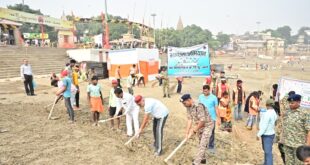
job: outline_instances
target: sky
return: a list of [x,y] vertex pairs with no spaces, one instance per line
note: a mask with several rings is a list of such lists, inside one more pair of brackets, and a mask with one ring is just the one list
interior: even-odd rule
[[[269,28],[275,29],[278,27],[286,25],[291,26],[293,34],[297,32],[300,27],[306,26],[310,26],[310,0],[107,0],[108,13],[116,16],[120,16],[136,22],[144,22],[145,24],[153,26],[153,19],[150,14],[156,13],[155,26],[157,28],[176,27],[179,18],[181,16],[184,26],[194,24],[210,30],[214,34],[221,32],[232,34],[242,34],[248,31],[252,31],[263,30]],[[89,17],[99,15],[104,9],[104,0],[24,0],[24,3],[35,9],[40,9],[43,14],[58,18],[62,15],[63,11],[67,14],[74,13],[74,15],[81,17]],[[0,7],[4,7],[18,3],[22,3],[22,0],[0,0]]]

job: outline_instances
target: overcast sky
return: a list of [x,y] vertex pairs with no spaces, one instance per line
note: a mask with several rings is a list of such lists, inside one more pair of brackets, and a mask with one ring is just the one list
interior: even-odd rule
[[[295,34],[299,28],[303,26],[310,26],[310,0],[108,0],[108,14],[121,16],[137,22],[142,22],[144,16],[144,23],[153,25],[151,15],[152,13],[156,13],[156,27],[176,27],[179,16],[181,16],[184,25],[188,25],[195,24],[210,30],[214,33],[219,32],[241,34],[248,31],[262,30],[268,28],[276,28],[285,25],[289,25]],[[32,9],[40,9],[44,14],[59,18],[64,10],[67,15],[72,11],[76,16],[87,17],[98,15],[104,10],[104,0],[24,0],[25,4],[29,5]],[[0,0],[0,6],[4,7],[22,2],[22,0]],[[257,22],[260,22],[259,27]]]

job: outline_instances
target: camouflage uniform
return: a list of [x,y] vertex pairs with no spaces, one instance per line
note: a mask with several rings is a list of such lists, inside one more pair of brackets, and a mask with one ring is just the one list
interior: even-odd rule
[[278,141],[278,148],[280,152],[283,163],[285,164],[285,153],[283,147],[283,142],[279,140],[284,138],[281,138],[282,134],[283,117],[283,116],[289,108],[288,104],[289,104],[287,100],[288,99],[288,95],[287,95],[281,100],[280,101],[280,114],[281,112],[280,120],[277,120],[276,125],[276,133],[275,140],[276,144]]
[[287,95],[281,100],[280,101],[280,111],[281,113],[280,120],[277,121],[276,126],[276,135],[275,142],[284,143],[280,141],[280,137],[282,134],[281,135],[282,125],[283,120],[283,116],[286,112],[288,108],[289,110],[288,104],[289,104],[287,100],[288,99],[288,95]]
[[212,121],[209,113],[205,109],[204,105],[202,104],[197,104],[199,105],[194,104],[191,108],[187,108],[187,116],[188,120],[192,120],[195,124],[198,124],[200,120],[205,122],[205,127],[200,129],[197,134],[198,134],[199,140],[199,150],[194,161],[194,163],[195,165],[199,165],[201,161],[201,160],[205,159],[206,146],[208,145],[209,141],[214,125]]
[[283,125],[281,134],[280,141],[283,145],[283,149],[285,154],[285,159],[286,165],[298,165],[303,163],[297,159],[296,154],[296,148],[300,146],[306,144],[307,135],[310,130],[310,113],[305,109],[300,108],[302,107],[297,108],[299,109],[293,110],[288,109],[283,115]]
[[161,72],[161,75],[163,83],[163,90],[164,96],[170,95],[169,90],[169,80],[167,71],[163,71],[165,72]]

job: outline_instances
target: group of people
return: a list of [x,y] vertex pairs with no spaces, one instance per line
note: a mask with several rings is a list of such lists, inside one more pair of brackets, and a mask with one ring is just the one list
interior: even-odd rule
[[[255,91],[251,93],[246,97],[242,79],[237,80],[235,85],[230,93],[230,87],[225,76],[225,72],[222,71],[218,77],[212,69],[211,76],[207,77],[202,87],[202,93],[198,97],[198,102],[194,101],[190,94],[185,94],[181,96],[180,101],[186,109],[187,113],[187,121],[185,138],[188,139],[196,135],[199,137],[199,145],[197,154],[192,164],[206,164],[206,152],[215,153],[215,128],[218,127],[222,130],[232,132],[232,113],[236,122],[243,120],[242,108],[244,105],[244,111],[248,113],[248,118],[246,122],[246,128],[251,131],[257,121],[257,139],[262,139],[262,147],[265,153],[264,160],[264,164],[269,165],[273,164],[272,151],[272,146],[274,142],[278,142],[278,146],[284,163],[288,165],[294,165],[301,164],[300,160],[310,162],[309,154],[310,136],[310,113],[300,107],[301,96],[292,91],[281,100],[278,99],[278,93],[274,92],[273,96],[269,99],[265,101],[265,106],[261,106],[261,97],[263,93],[260,91]],[[137,71],[136,66],[134,65],[130,68],[127,83],[128,92],[124,91],[120,83],[121,75],[119,66],[116,70],[117,75],[111,82],[111,88],[109,93],[108,106],[109,115],[111,119],[110,124],[111,129],[121,131],[120,122],[122,117],[126,115],[126,130],[128,137],[140,137],[150,119],[153,118],[154,152],[156,156],[162,155],[163,137],[163,131],[169,115],[169,109],[160,101],[153,98],[146,98],[140,95],[135,96],[132,88],[139,79],[136,79]],[[69,117],[69,123],[75,123],[74,110],[79,108],[79,95],[80,91],[78,77],[80,76],[79,67],[75,60],[70,60],[70,62],[61,73],[59,78],[53,73],[51,77],[51,85],[60,88],[55,94],[64,100]],[[101,85],[98,82],[98,76],[93,68],[87,74],[88,85],[86,90],[87,94],[87,100],[91,110],[93,119],[93,126],[99,126],[100,113],[104,111],[104,102]],[[24,80],[25,89],[28,96],[35,96],[32,84],[32,70],[26,59],[21,67],[21,75]],[[169,88],[169,78],[165,67],[159,75],[162,81],[164,97],[170,97]],[[139,111],[144,110],[144,116],[142,122],[139,122]],[[177,77],[178,84],[182,86],[183,77]],[[177,93],[181,93],[181,87],[179,87]],[[234,108],[234,112],[232,112],[231,104]]]

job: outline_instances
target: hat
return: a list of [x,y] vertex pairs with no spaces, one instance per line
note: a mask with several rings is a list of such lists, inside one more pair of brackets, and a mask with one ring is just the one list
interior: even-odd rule
[[115,79],[113,79],[112,82],[112,84],[118,84],[118,81]]
[[268,99],[267,101],[266,99],[266,105],[274,105],[275,103],[276,102],[272,99]]
[[289,96],[287,100],[288,101],[301,101],[301,95],[297,94],[293,94]]
[[61,73],[61,76],[64,77],[68,75],[68,71],[67,70],[63,70]]
[[183,102],[189,99],[191,99],[191,98],[190,94],[185,94],[180,98],[180,102]]
[[143,97],[141,95],[137,95],[136,97],[135,95],[135,102],[138,103],[142,100]]

